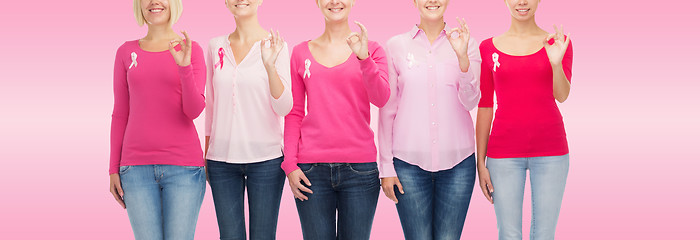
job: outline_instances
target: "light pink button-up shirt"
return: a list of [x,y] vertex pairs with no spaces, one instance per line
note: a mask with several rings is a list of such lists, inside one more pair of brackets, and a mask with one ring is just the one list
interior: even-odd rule
[[477,43],[473,38],[469,38],[468,56],[471,64],[467,73],[461,71],[457,57],[447,38],[446,31],[451,28],[446,27],[431,45],[425,32],[414,26],[411,31],[393,37],[386,43],[387,49],[391,95],[389,101],[379,112],[379,165],[380,177],[396,177],[393,161],[395,157],[428,171],[437,171],[450,169],[475,152],[474,125],[469,111],[477,105],[480,97],[479,79],[481,60]]

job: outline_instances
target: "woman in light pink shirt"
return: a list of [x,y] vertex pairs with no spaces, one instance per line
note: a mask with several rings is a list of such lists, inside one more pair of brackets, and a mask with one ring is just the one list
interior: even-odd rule
[[316,0],[317,5],[325,18],[325,31],[320,37],[301,43],[294,48],[291,59],[292,90],[294,103],[293,109],[285,119],[285,159],[282,167],[287,174],[292,192],[295,196],[304,239],[369,239],[373,219],[380,190],[373,133],[369,126],[370,116],[370,103],[382,108],[389,97],[389,89],[386,60],[383,49],[375,42],[369,41],[366,28],[358,23],[361,33],[351,32],[348,20],[349,14],[355,0]]
[[459,25],[455,28],[446,27],[443,16],[450,0],[415,0],[414,4],[420,13],[420,23],[409,31],[391,38],[386,44],[389,62],[389,80],[391,87],[391,97],[387,104],[380,109],[379,124],[380,175],[385,195],[395,202],[406,239],[460,239],[475,181],[475,156],[474,126],[469,111],[477,105],[480,96],[479,87],[480,58],[476,41],[471,37],[464,19],[458,19]]
[[249,212],[249,239],[275,239],[280,202],[286,176],[280,167],[283,159],[282,146],[282,118],[291,110],[292,102],[289,66],[289,55],[287,46],[276,31],[267,31],[259,25],[257,11],[263,0],[226,0],[225,5],[234,16],[236,28],[232,33],[214,38],[209,41],[206,91],[207,101],[205,125],[205,148],[209,183],[211,187],[215,206],[221,239],[246,239],[246,227],[244,209],[244,193],[247,192]]

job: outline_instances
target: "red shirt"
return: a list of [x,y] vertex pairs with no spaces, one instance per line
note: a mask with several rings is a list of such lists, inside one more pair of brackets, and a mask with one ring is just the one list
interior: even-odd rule
[[[534,54],[522,56],[513,56],[499,51],[494,45],[491,37],[483,41],[480,46],[480,53],[482,58],[481,73],[481,97],[479,107],[494,107],[493,95],[495,90],[497,98],[497,106],[487,149],[487,156],[493,158],[506,158],[552,156],[563,155],[569,153],[563,121],[553,95],[553,71],[544,47]],[[571,41],[562,60],[563,71],[570,82],[573,56],[573,51]]]

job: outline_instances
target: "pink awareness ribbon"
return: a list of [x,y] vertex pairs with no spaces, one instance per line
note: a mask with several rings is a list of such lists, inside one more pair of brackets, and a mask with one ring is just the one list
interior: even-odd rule
[[215,66],[216,68],[216,65],[219,65],[221,70],[222,68],[223,70],[223,64],[224,50],[223,48],[219,48],[218,53],[219,57],[219,61],[218,62]]

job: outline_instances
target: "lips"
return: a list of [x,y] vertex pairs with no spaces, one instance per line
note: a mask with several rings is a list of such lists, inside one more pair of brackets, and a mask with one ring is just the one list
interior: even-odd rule
[[328,8],[328,10],[334,13],[338,13],[344,10],[344,8]]
[[235,5],[234,6],[234,7],[239,8],[244,8],[249,6],[249,4],[237,4]]
[[440,8],[440,6],[427,6],[426,9],[430,10],[433,11],[431,10],[436,10]]
[[160,13],[165,9],[163,8],[153,8],[148,10],[150,11],[148,12],[155,13]]
[[516,13],[517,12],[522,15],[523,15],[527,14],[530,10],[530,8],[526,8],[528,9],[516,9]]

